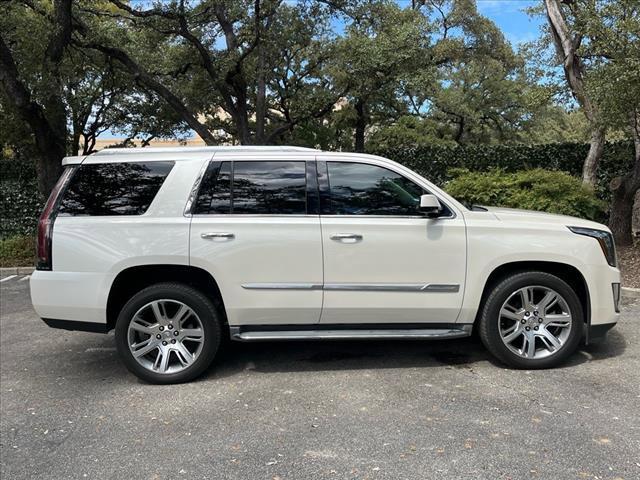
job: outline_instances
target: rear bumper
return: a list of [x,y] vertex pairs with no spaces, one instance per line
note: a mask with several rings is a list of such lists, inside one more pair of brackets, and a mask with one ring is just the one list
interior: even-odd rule
[[[36,270],[32,275],[30,281],[31,300],[36,313],[48,324],[57,328],[65,328],[71,330],[98,331],[106,330],[106,308],[109,280],[104,274],[80,272],[40,271]],[[75,323],[80,327],[84,324],[91,324],[96,326],[84,328],[72,328]]]

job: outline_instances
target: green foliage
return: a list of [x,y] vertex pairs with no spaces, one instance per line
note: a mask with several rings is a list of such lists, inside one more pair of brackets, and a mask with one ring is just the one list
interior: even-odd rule
[[602,221],[605,203],[597,198],[593,191],[583,186],[581,180],[564,172],[546,170],[538,168],[509,173],[497,168],[486,172],[471,172],[465,169],[455,169],[450,172],[455,177],[444,186],[450,194],[464,203],[535,210],[568,215]]
[[17,162],[10,162],[2,161],[2,180],[0,184],[0,239],[22,234],[34,234],[39,214],[43,206],[37,186],[34,169],[23,168],[5,169],[5,165],[13,163],[21,164]]
[[[542,145],[486,145],[450,146],[436,145],[412,147],[386,148],[368,152],[394,160],[416,171],[434,183],[441,185],[452,178],[450,174],[450,168],[465,168],[476,173],[497,168],[510,172],[538,168],[563,171],[577,177],[581,175],[583,162],[589,148],[588,143],[554,143]],[[606,144],[598,173],[597,196],[604,200],[609,200],[610,196],[609,184],[612,179],[629,171],[633,163],[634,153],[632,142],[617,142]]]
[[25,235],[21,236],[14,236],[4,239],[0,239],[0,267],[30,266],[34,264],[35,258],[35,237],[32,235]]

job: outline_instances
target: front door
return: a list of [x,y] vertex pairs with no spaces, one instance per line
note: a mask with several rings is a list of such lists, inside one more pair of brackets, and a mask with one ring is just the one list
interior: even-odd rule
[[324,256],[324,296],[321,324],[454,323],[461,308],[465,278],[466,252],[466,239],[464,219],[446,204],[441,218],[431,219],[421,216],[418,207],[421,193],[431,193],[402,174],[372,161],[336,160],[328,156],[326,160],[317,162],[321,196],[321,221]]
[[[319,322],[322,300],[322,252],[319,217],[317,213],[317,189],[314,163],[285,158],[255,161],[250,159],[238,157],[232,160],[212,161],[204,176],[194,208],[190,236],[190,261],[192,265],[208,270],[217,282],[224,300],[229,323],[233,326],[257,324],[269,325],[314,324]],[[311,191],[311,201],[307,198]],[[315,213],[308,211],[315,208]]]

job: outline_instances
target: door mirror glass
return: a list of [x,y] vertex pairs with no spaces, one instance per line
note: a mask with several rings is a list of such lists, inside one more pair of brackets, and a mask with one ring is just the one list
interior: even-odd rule
[[420,210],[426,215],[431,218],[436,217],[440,214],[442,210],[442,206],[438,199],[435,195],[429,194],[423,194],[420,198]]

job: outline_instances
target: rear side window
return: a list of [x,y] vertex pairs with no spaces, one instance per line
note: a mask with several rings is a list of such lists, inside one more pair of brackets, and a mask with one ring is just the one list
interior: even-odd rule
[[194,210],[194,214],[306,214],[306,169],[304,161],[244,161],[240,162],[211,162],[205,174]]
[[88,164],[79,166],[71,179],[59,206],[58,215],[67,216],[92,216],[141,215],[146,212],[173,166],[174,162],[164,162],[159,162],[137,163],[139,162],[122,163]]

